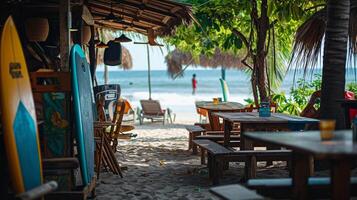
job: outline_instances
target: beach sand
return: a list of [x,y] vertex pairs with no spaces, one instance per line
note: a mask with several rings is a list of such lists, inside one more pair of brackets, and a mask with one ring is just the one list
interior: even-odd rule
[[[188,124],[193,124],[193,121],[181,121],[172,124],[162,125],[162,123],[146,123],[143,125],[137,125],[134,133],[138,134],[137,138],[127,141],[120,141],[116,155],[121,165],[129,168],[123,172],[124,178],[121,178],[108,172],[102,172],[96,189],[97,193],[96,199],[217,199],[207,191],[212,186],[208,178],[208,172],[206,166],[200,164],[200,157],[197,155],[193,155],[187,150],[188,146],[188,133],[184,127]],[[276,162],[273,166],[265,167],[265,163],[260,163],[257,174],[258,178],[281,177],[288,177],[288,173],[284,162]],[[221,180],[221,184],[239,183],[243,173],[244,164],[240,163],[231,163],[229,171],[225,171],[224,176]]]

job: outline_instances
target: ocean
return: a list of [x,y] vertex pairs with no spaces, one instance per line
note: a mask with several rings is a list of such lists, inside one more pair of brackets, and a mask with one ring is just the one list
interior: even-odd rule
[[[185,71],[183,77],[179,77],[174,80],[168,75],[166,70],[159,70],[151,71],[152,99],[159,100],[163,108],[169,107],[178,114],[178,118],[186,117],[193,118],[197,118],[194,102],[198,100],[211,100],[215,97],[222,97],[222,92],[220,83],[221,69],[191,69]],[[140,105],[139,99],[149,99],[148,90],[148,84],[147,71],[109,71],[109,84],[121,84],[122,97],[128,99],[135,107]],[[244,72],[240,70],[226,70],[226,79],[230,92],[230,97],[229,101],[236,101],[245,104],[244,99],[253,98],[251,90],[250,77]],[[303,77],[302,70],[297,70],[294,77],[295,70],[291,70],[287,74],[279,90],[289,95],[290,89],[298,79]],[[351,82],[355,81],[355,70],[351,68],[347,70],[346,77],[347,82]],[[197,90],[195,95],[192,95],[191,79],[193,74],[196,74],[197,83]],[[104,84],[103,71],[97,71],[96,76],[99,85]],[[315,70],[313,73],[309,73],[304,79],[311,80],[313,74],[321,73],[321,70]]]

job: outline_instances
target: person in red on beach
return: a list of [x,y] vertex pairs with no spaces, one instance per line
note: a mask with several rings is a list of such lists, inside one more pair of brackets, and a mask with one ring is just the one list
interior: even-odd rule
[[194,95],[196,92],[197,85],[196,74],[193,74],[192,81],[192,94]]

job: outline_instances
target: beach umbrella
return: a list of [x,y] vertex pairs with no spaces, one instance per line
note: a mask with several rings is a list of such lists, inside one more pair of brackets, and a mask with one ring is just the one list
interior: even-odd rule
[[[216,68],[221,67],[221,73],[222,79],[225,79],[225,69],[244,69],[245,67],[241,62],[241,56],[230,53],[223,52],[218,49],[216,49],[214,54],[210,57],[203,55],[199,56],[198,58],[194,58],[190,53],[183,52],[177,49],[169,53],[165,58],[165,63],[166,61],[168,71],[171,77],[175,78],[178,76],[182,76],[183,72],[186,68],[191,65],[196,66],[201,66],[207,68]],[[183,67],[184,64],[186,67]]]
[[151,69],[150,58],[150,54],[149,45],[152,46],[163,46],[162,44],[158,44],[155,40],[156,36],[155,38],[154,30],[149,29],[148,32],[148,42],[134,42],[134,44],[145,44],[147,48],[147,54],[148,72],[148,84],[149,96],[149,100],[151,100]]

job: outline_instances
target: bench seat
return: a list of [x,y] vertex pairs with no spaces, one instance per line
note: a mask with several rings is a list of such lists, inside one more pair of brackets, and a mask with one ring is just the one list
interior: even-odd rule
[[256,161],[274,161],[279,160],[281,161],[290,160],[291,154],[291,150],[266,150],[256,151],[252,150],[242,151],[235,151],[230,148],[227,148],[213,141],[205,139],[197,139],[192,142],[201,148],[201,164],[205,164],[204,156],[204,152],[207,151],[208,159],[207,163],[209,171],[209,175],[212,180],[213,184],[219,184],[219,178],[222,173],[223,169],[223,164],[231,162],[243,162],[250,161],[251,165],[249,168],[251,170],[245,173],[248,178],[255,177],[256,169]]
[[235,184],[231,185],[222,186],[214,187],[213,187],[208,190],[216,196],[223,200],[261,200],[265,198],[261,196],[254,191],[246,188],[246,187],[243,186],[238,184]]
[[[224,135],[200,135],[202,136],[197,136],[196,139],[208,139],[214,141],[223,141],[224,137]],[[240,140],[240,135],[232,135],[230,136],[231,140]]]
[[[197,135],[195,139],[206,139],[216,142],[220,144],[223,144],[224,136],[225,135],[199,135],[198,137]],[[230,145],[228,146],[233,147],[240,147],[240,135],[231,135]]]
[[192,148],[193,154],[197,154],[197,146],[192,142],[196,137],[201,135],[201,134],[205,132],[205,128],[204,130],[201,126],[195,125],[189,125],[185,127],[188,132],[189,132],[188,149],[189,150],[191,150]]
[[[281,199],[281,198],[285,199],[291,197],[292,191],[292,178],[280,178],[278,179],[249,179],[246,184],[247,187],[251,189],[256,190],[258,193],[268,197]],[[308,180],[309,194],[311,198],[325,198],[329,197],[330,193],[330,189],[331,179],[328,177],[311,177]],[[357,187],[357,177],[351,177],[351,196],[357,196],[357,191],[352,189]]]

